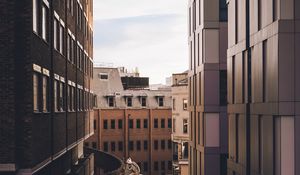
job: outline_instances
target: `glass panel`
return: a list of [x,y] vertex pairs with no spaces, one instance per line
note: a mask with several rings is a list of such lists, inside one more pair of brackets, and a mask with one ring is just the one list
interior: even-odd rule
[[38,12],[37,5],[37,0],[33,0],[32,3],[33,1],[33,10],[32,8],[33,16],[33,31],[37,33],[38,33],[38,28],[37,25],[38,27],[37,23],[38,19],[37,18],[38,14],[36,13]]
[[39,87],[38,74],[34,73],[36,74],[33,74],[33,108],[34,112],[38,112],[39,110],[38,103],[39,105],[39,99],[38,101],[39,93]]

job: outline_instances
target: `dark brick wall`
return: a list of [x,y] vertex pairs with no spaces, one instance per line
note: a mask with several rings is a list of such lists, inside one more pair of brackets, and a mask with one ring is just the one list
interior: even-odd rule
[[[76,20],[76,11],[74,7],[74,16],[72,18],[66,9],[66,1],[56,0],[50,0],[49,28],[50,32],[49,37],[49,42],[45,42],[41,37],[33,33],[32,28],[32,0],[4,0],[0,2],[0,72],[0,106],[0,164],[5,163],[15,163],[18,169],[29,168],[36,169],[41,162],[47,160],[56,159],[60,162],[49,166],[36,174],[51,174],[51,171],[57,173],[62,165],[67,171],[71,166],[72,162],[75,163],[77,154],[75,149],[63,155],[64,159],[55,157],[60,153],[70,147],[70,144],[76,143],[80,139],[84,137],[89,125],[87,119],[88,115],[88,111],[78,112],[65,112],[55,113],[53,107],[53,103],[50,103],[50,113],[33,113],[33,100],[32,85],[33,63],[50,70],[50,101],[53,102],[53,89],[54,73],[65,78],[65,86],[69,80],[84,86],[84,88],[89,88],[90,78],[85,74],[77,69],[76,65],[71,64],[65,57],[67,49],[66,42],[68,27],[83,46],[86,42],[82,32],[77,33]],[[65,23],[64,54],[59,53],[53,49],[52,39],[53,33],[53,9],[57,12],[61,18]],[[83,47],[87,50],[93,50],[88,45]],[[65,95],[65,102],[67,102]]]
[[56,128],[54,129],[53,130],[53,153],[54,155],[60,152],[65,148],[67,144],[66,140],[67,135],[66,128],[67,121],[66,120],[65,113],[60,113],[53,116],[53,128]]
[[11,163],[15,161],[15,141],[11,138],[15,138],[15,133],[14,129],[15,125],[15,107],[14,109],[15,101],[15,82],[14,71],[15,73],[14,56],[15,45],[14,36],[14,29],[15,25],[14,18],[14,8],[15,2],[8,0],[3,0],[0,4],[0,41],[0,104],[1,105],[0,112],[0,163]]

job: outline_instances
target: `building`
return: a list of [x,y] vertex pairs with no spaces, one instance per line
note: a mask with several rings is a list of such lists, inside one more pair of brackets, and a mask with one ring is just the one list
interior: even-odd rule
[[228,149],[227,118],[227,101],[226,97],[227,91],[226,53],[227,47],[227,13],[226,0],[189,0],[188,13],[189,11],[189,38],[188,38],[190,54],[189,74],[189,108],[190,115],[189,126],[190,130],[189,157],[189,175],[222,175],[226,173],[226,166]]
[[130,157],[133,161],[137,162],[141,170],[141,173],[145,175],[172,174],[172,150],[171,133],[172,129],[171,94],[171,90],[148,90],[149,78],[134,76],[120,77],[120,68],[95,67],[94,69],[93,88],[96,95],[97,93],[97,101],[98,109],[95,110],[95,134],[87,140],[86,145],[112,154],[124,160]]
[[188,145],[189,141],[188,126],[189,115],[188,108],[188,72],[173,74],[172,77],[172,94],[171,92],[172,98],[172,130],[173,152],[173,162],[174,168],[173,175],[188,175]]
[[300,173],[300,152],[299,148],[300,144],[300,135],[298,134],[300,126],[300,108],[299,104],[300,95],[299,91],[300,87],[300,74],[299,69],[300,63],[299,59],[300,37],[299,33],[300,5],[299,1],[293,0],[256,0],[252,1],[246,0],[229,0],[228,3],[228,66],[228,93],[229,141],[228,175],[272,174],[279,175],[295,175]]
[[93,74],[93,0],[70,0],[66,1],[52,0],[21,0],[0,1],[1,12],[0,29],[0,102],[1,106],[0,113],[0,174],[9,175],[15,174],[20,175],[62,175],[69,174],[92,175],[94,170],[94,158],[98,159],[93,152],[88,153],[84,151],[83,141],[93,134],[94,102],[94,96],[91,90],[91,82]]

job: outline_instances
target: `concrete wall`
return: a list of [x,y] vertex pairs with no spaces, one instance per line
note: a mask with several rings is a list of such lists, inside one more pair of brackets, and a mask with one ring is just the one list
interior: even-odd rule
[[[226,79],[226,71],[227,27],[227,16],[220,12],[226,10],[225,2],[217,0],[190,0],[189,3],[189,47],[190,53],[189,82],[189,109],[190,115],[189,124],[190,132],[189,175],[197,175],[224,174],[223,170],[226,169],[226,164],[227,144],[227,126],[226,103]],[[225,9],[222,9],[223,5]]]
[[[228,95],[229,103],[228,107],[229,119],[229,151],[228,174],[287,174],[294,175],[300,171],[295,166],[297,163],[298,158],[296,146],[298,142],[296,131],[298,127],[296,120],[297,90],[296,91],[298,81],[296,68],[297,60],[297,35],[298,31],[297,26],[298,21],[294,11],[299,5],[296,1],[292,0],[285,1],[281,0],[253,1],[241,1],[230,0],[228,4],[229,12],[229,25],[228,74]],[[235,37],[240,35],[246,38],[236,40]],[[281,128],[290,125],[289,129],[283,129]],[[246,24],[240,25],[241,21],[246,21]],[[286,155],[290,157],[290,160],[285,160]],[[284,139],[285,144],[281,144]],[[246,171],[249,166],[250,171]]]

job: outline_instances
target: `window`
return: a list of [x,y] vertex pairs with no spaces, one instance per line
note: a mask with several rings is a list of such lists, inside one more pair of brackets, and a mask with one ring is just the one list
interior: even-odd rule
[[219,17],[220,21],[227,21],[228,17],[227,16],[227,7],[226,0],[220,0],[219,3],[219,10],[220,8],[219,13]]
[[35,73],[33,75],[33,111],[36,112],[40,112],[40,108],[39,106],[40,102],[39,97],[40,97],[39,92],[39,74]]
[[69,11],[73,17],[74,13],[74,0],[68,0],[68,5],[67,3]]
[[183,110],[187,110],[188,106],[188,100],[184,99],[183,102]]
[[154,119],[154,128],[158,128],[158,119]]
[[141,141],[137,141],[136,145],[137,143],[137,150],[140,151],[141,149]]
[[64,23],[61,22],[61,24],[59,28],[59,50],[61,54],[64,54]]
[[262,62],[263,69],[262,73],[263,85],[262,93],[264,94],[262,94],[263,98],[262,101],[265,102],[267,101],[267,63],[268,65],[267,61],[268,53],[267,49],[268,45],[267,40],[264,40],[262,44],[263,44]]
[[146,97],[141,97],[141,105],[142,107],[146,107],[147,103],[146,101]]
[[95,107],[99,106],[97,104],[97,95],[94,95],[93,98],[93,104],[92,108]]
[[95,131],[97,128],[97,121],[94,119],[93,126]]
[[239,6],[238,1],[240,0],[235,0],[235,43],[237,44],[239,41],[239,37],[238,39],[239,33],[239,27],[238,29],[239,25]]
[[99,76],[100,80],[108,80],[108,74],[106,73],[101,73],[97,76]]
[[81,45],[78,41],[77,44],[76,48],[77,56],[77,61],[76,59],[77,62],[76,63],[78,68],[81,70]]
[[108,97],[108,103],[109,107],[114,107],[114,97]]
[[33,31],[36,33],[38,33],[38,15],[39,17],[38,12],[38,4],[37,0],[34,0],[32,1],[33,5],[33,10],[32,8],[33,16]]
[[48,85],[49,78],[47,76],[43,76],[43,91],[42,89],[43,95],[43,111],[45,112],[49,112],[49,86],[48,88],[49,84]]
[[183,133],[186,134],[188,133],[188,120],[187,119],[183,119]]
[[175,130],[176,127],[175,128],[176,125],[176,119],[173,119],[173,133],[177,132],[176,131],[176,128]]
[[144,128],[148,128],[148,120],[146,119],[144,119]]
[[67,36],[67,59],[70,60],[71,58],[71,37],[70,32]]
[[164,106],[164,98],[162,97],[158,97],[158,103],[160,107]]
[[225,70],[221,70],[220,73],[220,98],[219,96],[220,100],[220,105],[222,106],[226,106],[227,104],[227,71]]
[[106,152],[108,152],[108,142],[104,142],[104,146],[103,144],[104,150]]
[[123,125],[123,121],[124,120],[120,119],[118,121],[118,128],[121,129],[122,129]]
[[262,0],[258,0],[257,5],[257,9],[258,15],[257,16],[258,26],[258,30],[260,30],[262,26],[262,16],[263,18],[262,13]]
[[173,98],[172,107],[173,105],[173,109],[174,111],[176,109],[175,105],[176,107],[176,102],[175,98]]
[[161,140],[161,149],[164,150],[165,148],[165,140]]
[[54,49],[58,50],[58,42],[57,41],[58,35],[59,29],[58,31],[59,24],[59,20],[56,18],[54,18],[53,23],[53,30],[54,28],[53,35],[53,41]]
[[111,129],[115,129],[115,120],[111,120]]
[[85,101],[84,96],[84,91],[79,89],[78,92],[78,104],[79,108],[78,106],[79,110],[83,111],[81,110],[84,110],[84,99]]
[[172,141],[170,140],[168,140],[168,149],[172,149]]
[[59,87],[58,86],[59,84],[57,80],[54,80],[54,89],[53,87],[54,95],[54,108],[55,112],[57,112],[61,109],[59,109],[59,104],[58,106],[59,102],[58,93]]
[[158,162],[156,160],[154,163],[154,171],[158,171],[159,167],[158,169]]
[[129,119],[129,128],[132,129],[133,129],[133,119]]
[[154,149],[157,150],[158,150],[158,140],[154,140]]
[[131,141],[129,143],[129,150],[132,151],[134,150],[134,143],[135,142]]
[[277,5],[278,1],[277,0],[273,0],[273,22],[277,20],[278,18],[278,3]]
[[144,140],[144,150],[148,150],[148,141],[146,140]]
[[189,153],[188,148],[188,142],[185,142],[183,145],[183,157],[184,159],[188,159],[188,151]]
[[43,4],[42,7],[42,37],[47,43],[48,39],[48,24],[49,26],[48,21],[48,6],[47,8],[46,4],[42,3]]
[[141,128],[140,125],[140,119],[137,119],[136,122],[136,128],[140,129]]
[[81,90],[79,89],[77,89],[77,110],[80,111],[82,110],[81,105],[82,107],[81,103],[82,103],[81,97],[80,93],[81,95]]
[[123,151],[123,143],[124,142],[120,141],[118,143],[118,149],[119,151]]
[[36,0],[32,0],[32,26],[33,32],[40,35],[46,42],[48,41],[49,31],[49,2],[46,0],[40,1]]
[[73,34],[72,36],[71,43],[71,47],[70,52],[71,50],[70,59],[71,63],[75,64],[75,55],[76,51],[75,46],[75,38]]
[[172,161],[168,161],[168,170],[172,170]]
[[103,125],[104,129],[108,129],[108,121],[107,120],[103,120]]
[[64,111],[65,109],[64,105],[65,105],[64,99],[65,93],[65,88],[63,87],[65,87],[63,82],[60,82],[59,89],[60,87],[59,94],[59,103],[60,111]]
[[128,107],[132,107],[132,97],[127,97],[127,105]]
[[165,170],[165,162],[163,161],[161,161],[161,170]]
[[97,147],[97,146],[96,142],[92,142],[92,146],[95,150]]
[[148,162],[144,162],[143,164],[143,168],[144,172],[148,172]]
[[111,142],[111,151],[114,152],[115,152],[115,142]]
[[170,128],[171,130],[172,126],[172,119],[170,117],[168,120],[168,128]]
[[165,119],[161,119],[161,128],[165,128]]
[[71,111],[71,86],[69,85],[67,86],[68,90],[67,88],[67,96],[68,94],[67,98],[68,110],[69,111]]
[[75,111],[76,102],[75,99],[75,87],[71,87],[72,92],[71,90],[72,96],[72,103],[71,101],[72,105],[72,111]]

